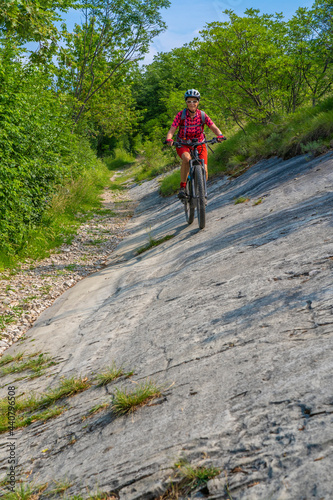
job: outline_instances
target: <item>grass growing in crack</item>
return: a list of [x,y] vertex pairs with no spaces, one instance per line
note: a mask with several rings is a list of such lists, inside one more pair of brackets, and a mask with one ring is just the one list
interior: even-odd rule
[[36,486],[29,484],[25,483],[21,483],[19,487],[18,487],[13,491],[8,492],[0,497],[4,500],[38,500],[42,495],[46,488],[47,488],[48,484],[40,485]]
[[19,416],[15,422],[15,428],[26,427],[37,421],[46,421],[56,417],[60,415],[65,411],[65,407],[55,406],[57,407],[49,408],[44,411],[26,416],[26,414]]
[[224,471],[226,480],[225,490],[229,500],[233,500],[233,499],[230,492],[227,473],[228,472]]
[[62,480],[64,481],[54,481],[55,486],[50,490],[47,491],[47,496],[52,496],[63,495],[73,484],[66,480]]
[[196,487],[206,483],[209,480],[215,477],[220,474],[220,470],[214,467],[207,467],[193,466],[189,463],[184,460],[174,464],[177,471],[177,475],[183,479],[192,486]]
[[148,250],[153,247],[157,246],[168,240],[172,239],[175,236],[173,235],[167,235],[164,237],[159,239],[155,239],[150,236],[149,237],[149,242],[145,246],[138,249],[136,253],[139,255],[144,252]]
[[95,494],[89,494],[89,496],[75,495],[68,497],[63,497],[64,500],[119,500],[119,496],[115,493],[99,492]]
[[[59,400],[65,397],[69,397],[85,390],[91,386],[91,382],[86,378],[77,378],[73,377],[69,379],[63,379],[58,387],[50,390],[42,394],[38,397],[33,394],[24,399],[17,398],[15,406],[15,411],[16,415],[14,427],[17,428],[29,425],[35,421],[40,420],[45,421],[59,415],[64,412],[66,407],[52,406]],[[6,432],[9,428],[8,419],[8,398],[3,398],[0,402],[0,433]]]
[[154,382],[148,380],[146,382],[139,384],[135,390],[130,392],[116,388],[112,404],[112,408],[115,414],[119,416],[126,414],[131,413],[135,411],[139,408],[146,405],[150,401],[160,396],[161,396],[161,388],[157,386]]
[[234,201],[234,203],[235,205],[249,201],[249,198],[245,197],[240,197],[238,198]]
[[[86,496],[79,495],[65,496],[65,492],[74,485],[66,480],[62,481],[52,481],[50,489],[48,483],[41,485],[36,485],[29,483],[22,482],[14,491],[5,490],[4,488],[8,483],[8,478],[5,478],[0,484],[1,489],[0,492],[2,500],[35,500],[51,498],[60,496],[65,500],[116,500],[120,497],[116,493],[110,492],[103,492],[97,491],[97,493],[91,493]],[[52,482],[56,486],[52,487]]]
[[68,379],[63,379],[59,387],[49,391],[46,395],[46,400],[50,400],[51,404],[57,400],[63,397],[68,397],[83,391],[87,389],[91,386],[91,382],[87,377],[83,378],[78,378],[72,377]]
[[29,370],[33,372],[30,378],[34,378],[43,374],[45,369],[51,366],[56,364],[51,357],[47,356],[42,353],[34,353],[27,356],[27,360],[23,360],[23,355],[19,358],[20,362],[15,364],[11,364],[13,359],[6,363],[7,366],[1,370],[1,376],[7,375],[11,373],[17,373]]
[[115,493],[111,493],[101,492],[97,492],[99,493],[89,495],[88,500],[116,500],[120,497]]
[[8,355],[3,356],[0,360],[0,366],[3,366],[10,363],[14,361],[21,361],[19,360],[23,359],[24,353],[18,353],[14,356]]
[[102,373],[98,374],[97,374],[96,378],[98,381],[97,385],[98,387],[106,385],[112,381],[122,376],[126,378],[131,377],[134,373],[134,371],[125,372],[123,368],[121,367],[117,367],[114,362],[113,365],[109,367],[106,368]]
[[172,482],[167,490],[163,495],[159,497],[159,500],[175,500],[186,495],[188,495],[195,490],[199,490],[206,485],[207,482],[220,474],[220,470],[214,467],[194,466],[185,460],[182,459],[174,465],[175,474],[174,477],[174,482]]
[[109,407],[110,403],[108,402],[104,402],[106,403],[103,403],[96,405],[93,407],[88,411],[88,415],[82,417],[82,421],[86,420],[87,418],[92,416]]

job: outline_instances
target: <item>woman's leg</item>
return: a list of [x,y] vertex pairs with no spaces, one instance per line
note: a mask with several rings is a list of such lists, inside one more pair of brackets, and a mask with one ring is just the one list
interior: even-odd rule
[[188,175],[189,173],[189,162],[191,158],[191,157],[189,152],[183,152],[181,159],[182,157],[181,172],[181,183],[185,183],[186,185]]

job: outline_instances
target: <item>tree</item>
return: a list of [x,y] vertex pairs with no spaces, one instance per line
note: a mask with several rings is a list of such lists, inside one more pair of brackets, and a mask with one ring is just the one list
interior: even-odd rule
[[111,82],[117,86],[117,79],[121,80],[129,69],[132,63],[142,57],[148,50],[150,41],[166,27],[158,10],[169,6],[169,0],[109,0],[92,0],[90,3],[84,1],[85,6],[83,10],[84,22],[80,26],[76,24],[74,33],[62,32],[68,44],[61,52],[61,58],[62,70],[67,69],[66,79],[75,97],[77,104],[74,111],[73,120],[77,123],[93,97],[100,92],[105,85]]
[[318,14],[317,10],[310,10],[303,8],[299,8],[294,16],[288,23],[288,44],[287,51],[294,61],[294,71],[301,74],[305,99],[310,98],[313,105],[315,105],[319,99],[328,93],[332,85],[332,73],[331,69],[332,55],[331,51],[327,50],[326,37],[324,31],[319,27]]
[[[260,15],[258,10],[250,9],[246,11],[244,17],[240,17],[231,11],[225,11],[231,20],[222,23],[218,22],[209,24],[201,33],[203,41],[197,41],[197,45],[202,67],[207,74],[216,99],[241,127],[249,120],[266,120],[276,112],[293,112],[300,106],[308,103],[310,98],[314,105],[318,99],[326,95],[330,91],[332,83],[332,51],[328,50],[332,37],[330,29],[332,21],[332,9],[325,9],[332,0],[316,0],[317,7],[311,11],[301,7],[289,22],[285,22],[281,14],[269,15]],[[318,10],[319,2],[324,8]]]
[[0,43],[10,39],[15,40],[16,45],[21,45],[27,42],[39,42],[39,48],[37,53],[40,58],[44,58],[46,54],[50,57],[56,50],[59,33],[55,23],[61,20],[60,12],[65,12],[71,7],[76,7],[78,0],[9,0],[0,3]]
[[157,124],[159,124],[165,127],[169,125],[169,121],[184,103],[183,97],[186,89],[193,87],[198,83],[199,75],[195,69],[196,57],[196,53],[190,46],[186,45],[182,47],[174,49],[167,53],[161,53],[154,57],[154,61],[150,64],[143,68],[134,75],[133,94],[137,103],[136,108],[144,112],[144,122],[142,126],[144,133],[148,134],[150,129]]
[[287,30],[280,14],[259,16],[259,10],[250,9],[245,12],[245,17],[240,17],[231,11],[224,11],[229,15],[230,21],[222,23],[218,22],[209,24],[201,33],[204,41],[197,43],[202,66],[209,76],[216,97],[224,106],[240,126],[248,119],[262,120],[267,118],[273,113],[282,108],[286,107],[286,94],[291,79],[296,76],[290,71],[293,63],[285,52],[284,47]]
[[315,32],[317,36],[318,41],[322,43],[326,50],[331,62],[333,58],[333,5],[332,0],[316,0],[313,6],[312,12],[313,16],[312,28]]

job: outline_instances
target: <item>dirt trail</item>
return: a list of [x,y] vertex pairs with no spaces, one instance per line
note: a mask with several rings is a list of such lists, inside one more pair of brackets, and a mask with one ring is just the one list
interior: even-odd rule
[[[0,276],[0,355],[4,353],[8,347],[19,340],[33,324],[43,310],[51,306],[55,299],[66,290],[82,279],[102,268],[111,254],[126,234],[126,224],[133,214],[134,206],[127,193],[105,189],[102,195],[102,209],[91,219],[82,224],[72,242],[62,246],[51,253],[50,257],[37,261],[31,259],[20,265],[20,272],[3,272]],[[77,214],[79,218],[83,214]]]

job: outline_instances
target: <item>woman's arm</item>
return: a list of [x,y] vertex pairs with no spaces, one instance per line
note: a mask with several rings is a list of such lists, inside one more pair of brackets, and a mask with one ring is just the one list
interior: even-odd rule
[[175,127],[171,126],[167,134],[166,139],[167,140],[172,140],[172,138],[174,134],[177,129],[177,127]]
[[210,128],[215,135],[220,136],[218,135],[222,136],[223,135],[219,128],[213,123],[210,127]]

